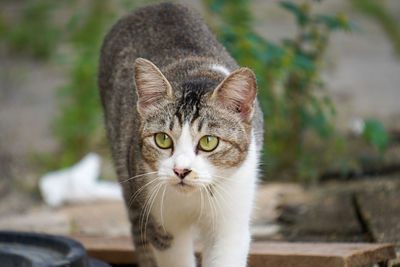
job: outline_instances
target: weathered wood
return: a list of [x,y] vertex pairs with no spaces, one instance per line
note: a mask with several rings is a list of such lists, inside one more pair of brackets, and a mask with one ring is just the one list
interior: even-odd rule
[[282,207],[282,213],[279,219],[282,227],[281,231],[285,240],[294,241],[332,242],[366,242],[363,231],[355,212],[352,201],[353,191],[344,186],[325,186],[308,192],[309,201],[298,207]]
[[269,266],[294,266],[299,267],[314,266],[345,267],[368,266],[391,259],[396,257],[393,245],[387,244],[350,243],[302,243],[272,242],[257,242],[252,244],[250,255],[250,266],[254,267]]
[[356,193],[355,198],[357,206],[359,210],[360,216],[372,238],[373,241],[378,242],[386,242],[395,243],[399,252],[400,250],[400,203],[399,198],[400,184],[400,180],[394,180],[394,182],[382,184],[364,191]]
[[113,264],[136,264],[137,262],[136,256],[134,252],[134,247],[132,241],[129,237],[107,238],[94,237],[82,236],[71,236],[71,238],[76,240],[81,243],[86,248],[88,256]]
[[[368,266],[391,259],[396,257],[394,246],[390,244],[349,243],[300,243],[278,242],[254,242],[251,247],[249,259],[249,266],[254,267],[276,266],[295,267],[323,266],[326,267],[349,267]],[[112,264],[137,264],[134,252],[134,248],[129,237],[107,238],[80,236],[72,236],[72,238],[82,243],[87,250],[89,256],[93,257]],[[200,254],[198,247],[196,255]]]

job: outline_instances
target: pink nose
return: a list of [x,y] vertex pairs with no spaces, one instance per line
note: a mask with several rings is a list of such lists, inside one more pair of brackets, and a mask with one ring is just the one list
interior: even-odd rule
[[174,172],[179,178],[184,179],[191,171],[192,170],[186,169],[182,169],[174,168],[173,170]]

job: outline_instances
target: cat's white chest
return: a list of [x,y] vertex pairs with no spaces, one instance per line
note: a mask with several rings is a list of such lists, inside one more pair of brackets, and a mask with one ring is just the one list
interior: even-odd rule
[[157,220],[167,231],[170,229],[174,231],[184,226],[199,226],[205,229],[213,230],[219,224],[227,224],[229,219],[239,219],[249,217],[252,209],[252,205],[258,172],[258,157],[255,145],[254,136],[252,139],[247,156],[239,168],[223,172],[223,171],[216,174],[218,182],[208,187],[204,187],[194,192],[187,194],[181,192],[169,186],[160,189],[152,209],[152,213]]

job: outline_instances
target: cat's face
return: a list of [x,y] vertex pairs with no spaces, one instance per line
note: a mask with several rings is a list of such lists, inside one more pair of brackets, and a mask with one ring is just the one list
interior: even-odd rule
[[240,166],[246,156],[250,141],[250,132],[256,89],[255,76],[249,69],[241,69],[231,74],[220,84],[209,81],[195,81],[171,84],[151,62],[139,58],[135,63],[135,79],[139,97],[138,108],[142,121],[140,130],[142,142],[141,153],[150,172],[154,172],[157,179],[172,186],[181,192],[187,193],[216,183],[221,180],[228,179],[230,173]]

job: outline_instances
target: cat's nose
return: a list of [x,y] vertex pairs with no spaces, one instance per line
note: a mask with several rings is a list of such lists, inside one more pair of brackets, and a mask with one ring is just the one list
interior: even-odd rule
[[191,171],[192,170],[186,169],[182,169],[174,168],[173,170],[174,172],[179,178],[184,179]]

